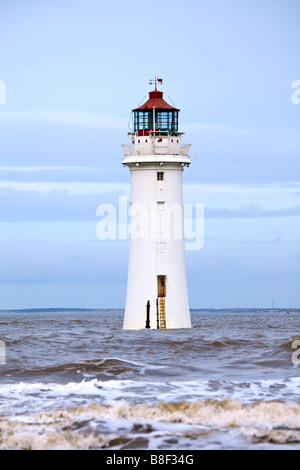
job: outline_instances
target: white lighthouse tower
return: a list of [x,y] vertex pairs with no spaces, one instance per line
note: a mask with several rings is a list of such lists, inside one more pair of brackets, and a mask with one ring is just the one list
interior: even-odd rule
[[132,143],[122,146],[125,156],[122,164],[129,167],[131,178],[130,211],[130,246],[126,303],[123,329],[161,328],[187,328],[191,327],[186,276],[184,244],[182,180],[183,169],[191,163],[188,154],[191,145],[181,143],[182,132],[178,131],[178,119],[179,109],[171,106],[163,98],[163,93],[157,89],[158,83],[162,83],[162,79],[155,78],[149,82],[155,84],[155,90],[150,91],[148,100],[141,106],[133,110],[134,116],[134,132],[129,133]]

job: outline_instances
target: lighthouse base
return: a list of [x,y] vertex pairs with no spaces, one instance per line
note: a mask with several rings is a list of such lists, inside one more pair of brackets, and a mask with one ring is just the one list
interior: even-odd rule
[[157,299],[153,304],[147,302],[143,311],[134,311],[126,310],[124,320],[123,329],[127,330],[150,329],[158,329],[162,330],[167,329],[184,329],[191,328],[190,311],[183,312],[181,311],[176,314],[180,318],[179,322],[174,319],[174,311],[167,310],[166,304],[161,299]]
[[[124,319],[123,328],[130,330],[147,328],[152,329],[170,329],[191,328],[191,322],[186,283],[185,275],[185,271],[174,271],[167,274],[169,275],[161,274],[154,276],[142,276],[138,278],[133,274],[128,276],[128,283],[126,305]],[[144,270],[145,275],[148,270]]]

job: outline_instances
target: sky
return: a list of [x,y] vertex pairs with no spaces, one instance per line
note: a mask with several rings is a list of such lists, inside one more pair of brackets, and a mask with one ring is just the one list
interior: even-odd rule
[[147,2],[136,1],[68,0],[0,0],[0,309],[45,308],[125,308],[129,241],[120,238],[101,240],[97,237],[97,206],[110,203],[117,207],[120,196],[129,198],[130,178],[128,169],[122,166],[123,154],[121,145],[127,143],[131,111],[149,96],[149,78],[163,77],[162,91],[166,100],[180,109],[179,124],[185,142],[191,144],[192,165],[183,172],[183,203],[204,206],[204,243],[202,249],[185,251],[190,308],[299,308],[300,248],[300,66],[299,55],[300,33],[300,0],[166,0]]

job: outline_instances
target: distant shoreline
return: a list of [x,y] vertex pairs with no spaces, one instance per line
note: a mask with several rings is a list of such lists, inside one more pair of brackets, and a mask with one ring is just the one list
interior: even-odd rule
[[[0,309],[0,313],[50,313],[59,312],[63,313],[72,312],[98,312],[105,311],[124,312],[124,308],[54,308],[38,308],[16,309]],[[300,308],[266,308],[260,307],[262,308],[193,308],[189,310],[192,312],[196,312],[198,311],[203,312],[207,311],[220,312],[232,311],[233,312],[274,312],[300,312]]]

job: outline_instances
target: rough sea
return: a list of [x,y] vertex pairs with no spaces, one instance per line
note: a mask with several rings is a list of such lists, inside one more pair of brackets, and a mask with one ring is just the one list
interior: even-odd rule
[[124,311],[119,310],[46,310],[0,312],[0,429],[0,449],[100,449],[123,450],[266,449],[300,449],[300,351],[299,310],[195,310],[191,312],[193,328],[184,330],[152,330],[126,331],[122,329]]

